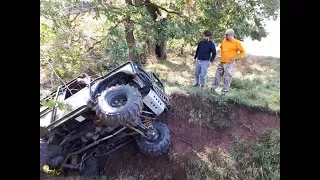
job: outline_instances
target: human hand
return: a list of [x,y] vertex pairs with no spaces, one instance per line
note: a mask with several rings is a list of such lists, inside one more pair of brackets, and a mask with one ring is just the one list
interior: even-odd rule
[[209,62],[208,65],[209,68],[212,64],[212,62]]
[[236,60],[236,58],[231,58],[230,61],[232,63],[234,63]]
[[193,64],[195,64],[197,60],[198,59],[194,59],[193,62]]

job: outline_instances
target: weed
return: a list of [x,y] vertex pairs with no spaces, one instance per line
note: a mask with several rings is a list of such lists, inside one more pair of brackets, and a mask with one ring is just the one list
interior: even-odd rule
[[[280,111],[280,103],[276,98],[280,93],[280,80],[280,58],[266,57],[248,55],[245,59],[244,59],[236,66],[233,78],[232,79],[230,92],[227,94],[228,102],[239,104],[243,104],[252,107],[262,107],[274,111]],[[159,61],[159,63],[148,66],[145,68],[148,70],[156,71],[159,77],[163,77],[167,91],[171,93],[194,94],[201,96],[208,99],[219,99],[220,95],[213,94],[207,89],[193,88],[192,85],[194,82],[194,66],[184,60],[186,59],[176,56],[170,55],[170,60]],[[216,67],[218,63],[214,63],[208,72],[207,83],[209,88],[211,85],[211,81],[215,74]],[[221,88],[221,87],[217,87],[218,92]],[[221,85],[222,86],[223,80],[222,78]],[[192,60],[192,57],[188,58]]]
[[164,175],[164,180],[172,180],[173,178],[171,173],[170,172],[166,172],[165,177]]
[[211,123],[216,127],[221,130],[224,130],[230,127],[231,126],[232,114],[232,108],[230,104],[223,98],[219,98],[216,102],[216,108],[214,109],[214,113],[212,116],[213,118]]
[[233,136],[234,145],[230,152],[225,152],[220,149],[205,148],[204,152],[191,154],[188,158],[188,163],[184,168],[187,174],[187,179],[191,180],[196,179],[213,179],[218,180],[223,179],[264,180],[276,180],[280,179],[280,132],[277,130],[271,130],[266,132],[253,143],[252,154],[245,151],[249,147],[247,142],[237,136]]

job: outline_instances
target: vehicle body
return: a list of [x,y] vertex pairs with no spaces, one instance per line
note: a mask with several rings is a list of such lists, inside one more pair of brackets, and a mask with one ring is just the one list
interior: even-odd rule
[[112,70],[106,75],[93,80],[85,74],[74,79],[63,86],[59,86],[57,90],[43,100],[49,100],[51,96],[57,101],[71,106],[73,110],[67,109],[59,109],[57,106],[50,108],[40,105],[40,170],[44,164],[48,164],[52,168],[56,168],[61,167],[69,169],[77,169],[87,175],[95,175],[98,171],[96,162],[98,157],[106,155],[134,140],[136,141],[140,150],[147,155],[156,156],[162,155],[168,152],[170,141],[170,133],[168,127],[164,123],[160,122],[158,117],[170,109],[169,99],[165,92],[165,89],[161,81],[153,72],[147,73],[138,65],[129,61]]

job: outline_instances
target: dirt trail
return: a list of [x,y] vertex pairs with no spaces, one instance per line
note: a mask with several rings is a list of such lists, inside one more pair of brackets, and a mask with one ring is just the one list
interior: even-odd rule
[[[181,162],[186,162],[188,155],[194,151],[199,152],[203,152],[205,147],[218,147],[222,149],[227,150],[232,147],[233,140],[232,136],[238,136],[247,141],[252,142],[256,138],[262,134],[265,129],[280,129],[280,118],[276,113],[271,114],[271,113],[245,107],[233,107],[232,112],[231,126],[226,130],[219,130],[213,126],[203,125],[202,126],[189,123],[189,116],[192,106],[198,102],[198,98],[194,96],[173,95],[172,99],[172,109],[169,114],[167,119],[164,120],[168,125],[171,131],[172,142],[170,156],[168,157],[151,158],[144,155],[139,152],[134,142],[107,156],[101,159],[101,166],[108,179],[115,179],[121,177],[134,176],[139,178],[137,179],[164,179],[169,176],[173,179],[186,179],[186,175],[185,171],[181,166]],[[203,112],[209,111],[216,106],[213,102],[211,107],[204,107]]]

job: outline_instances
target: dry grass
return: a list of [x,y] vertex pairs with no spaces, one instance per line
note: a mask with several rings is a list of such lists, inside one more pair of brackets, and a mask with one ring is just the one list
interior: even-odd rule
[[233,149],[229,152],[223,150],[218,148],[205,148],[204,152],[195,152],[189,156],[187,165],[183,167],[186,169],[187,177],[188,180],[209,179],[221,180],[228,179],[235,180],[239,179],[248,180],[280,180],[280,132],[276,130],[267,131],[253,143],[252,153],[246,153],[247,146],[247,142],[235,137]]
[[[230,91],[228,95],[228,101],[239,104],[244,104],[253,107],[257,107],[275,111],[280,111],[280,58],[254,56],[248,55],[241,61],[237,63],[234,73]],[[215,99],[219,99],[220,95],[213,94],[209,91],[219,60],[213,63],[208,72],[207,84],[207,88],[201,90],[198,88],[193,88],[192,86],[195,81],[194,78],[194,71],[195,65],[192,64],[193,58],[192,56],[182,57],[172,54],[168,54],[168,60],[164,61],[160,61],[156,64],[149,65],[144,68],[148,71],[154,71],[161,79],[165,84],[167,92],[171,93],[192,94],[198,94]],[[220,92],[221,88],[220,86],[216,92]],[[223,84],[223,80],[220,85],[221,87]]]
[[[205,99],[200,99],[202,105],[200,106],[191,106],[194,107],[190,110],[189,115],[189,121],[190,123],[199,124],[210,124],[220,130],[225,130],[231,127],[231,123],[233,116],[231,109],[232,109],[232,105],[226,101],[225,101],[221,98],[216,100],[214,103],[212,99],[207,99],[203,98]],[[214,104],[215,104],[214,108],[210,109],[211,110],[203,109],[203,107],[211,107],[213,103]]]

